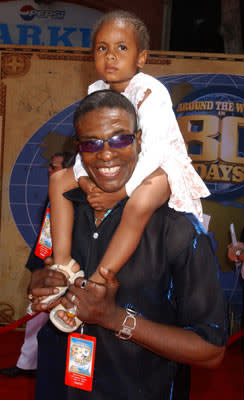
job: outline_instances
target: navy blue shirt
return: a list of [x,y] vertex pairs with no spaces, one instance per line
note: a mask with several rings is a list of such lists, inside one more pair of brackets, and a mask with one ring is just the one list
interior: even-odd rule
[[[226,341],[225,319],[223,298],[217,276],[217,271],[213,252],[209,238],[196,218],[192,215],[180,213],[171,209],[165,204],[154,213],[146,227],[138,247],[133,255],[117,275],[120,285],[115,301],[122,307],[130,307],[143,317],[160,323],[177,326],[194,331],[206,341],[218,346],[224,345]],[[95,325],[85,325],[84,333],[97,338],[93,391],[89,392],[64,386],[64,375],[67,336],[48,323],[39,333],[39,367],[36,390],[36,400],[52,400],[56,398],[60,400],[87,400],[138,400],[169,400],[173,397],[175,379],[178,368],[177,363],[159,356],[131,341],[119,340],[111,331]],[[126,199],[116,205],[112,211],[103,221],[99,227],[95,226],[93,212],[79,188],[68,193],[67,197],[74,202],[75,210],[72,257],[78,261],[87,278],[95,271],[120,221]]]

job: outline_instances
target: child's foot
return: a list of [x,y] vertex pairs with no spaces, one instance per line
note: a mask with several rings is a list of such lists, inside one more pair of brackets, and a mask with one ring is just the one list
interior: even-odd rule
[[[77,277],[84,277],[84,271],[79,269],[81,268],[80,267],[77,262],[73,259],[71,259],[71,260],[67,265],[55,264],[50,267],[51,269],[60,271],[61,272],[68,278],[68,281],[71,285]],[[63,295],[66,291],[68,286],[64,286],[62,287],[58,287],[56,288],[60,291],[56,294],[51,295],[44,298],[41,302],[42,303],[49,305],[51,304]]]
[[71,309],[67,310],[64,308],[62,304],[60,304],[54,308],[50,313],[50,319],[55,326],[60,330],[64,332],[72,332],[76,330],[82,323],[80,319],[75,316],[75,312],[76,310]]
[[99,272],[99,270],[96,270],[91,276],[89,279],[89,281],[92,281],[99,284],[105,284],[106,282],[106,281],[101,275]]

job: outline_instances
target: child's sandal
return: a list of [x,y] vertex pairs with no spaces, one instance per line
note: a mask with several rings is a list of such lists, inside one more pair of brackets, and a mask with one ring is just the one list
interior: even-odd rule
[[[80,277],[84,277],[84,272],[83,270],[79,270],[79,271],[75,273],[72,271],[72,267],[76,261],[72,258],[71,260],[67,265],[55,264],[50,267],[50,269],[55,270],[62,272],[62,273],[67,272],[69,276],[69,280],[68,278],[70,284],[73,284],[76,278]],[[57,294],[49,295],[40,302],[49,305],[51,304],[63,295],[66,291],[68,287],[69,286],[61,286],[63,287],[58,287],[56,288],[60,290]]]
[[66,313],[69,311],[65,309],[62,304],[58,304],[56,307],[51,310],[49,317],[53,324],[60,330],[64,332],[69,333],[75,331],[82,323],[82,321],[78,318],[75,316],[73,316],[75,323],[74,327],[67,324],[63,321],[63,319],[58,316],[58,311],[62,310],[63,311]]

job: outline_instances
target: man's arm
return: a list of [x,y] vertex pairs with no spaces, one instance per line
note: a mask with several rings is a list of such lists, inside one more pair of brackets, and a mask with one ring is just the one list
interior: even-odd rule
[[[178,327],[166,325],[147,320],[137,315],[136,320],[136,326],[132,333],[132,340],[139,345],[163,357],[182,363],[210,368],[214,368],[220,363],[223,358],[225,350],[225,346],[216,346],[205,341],[197,334],[193,331]],[[126,316],[126,310],[115,304],[115,296],[119,286],[118,282],[112,273],[102,268],[100,272],[103,278],[107,279],[107,286],[98,285],[90,281],[87,282],[85,289],[81,289],[82,279],[77,279],[74,285],[70,286],[68,294],[61,301],[65,308],[69,308],[73,305],[70,301],[73,294],[76,296],[75,304],[77,305],[77,316],[82,320],[89,324],[96,324],[113,331],[118,332],[121,328]]]

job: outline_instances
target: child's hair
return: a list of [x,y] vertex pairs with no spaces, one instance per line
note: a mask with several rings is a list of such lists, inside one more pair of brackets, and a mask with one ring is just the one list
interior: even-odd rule
[[94,27],[92,34],[92,51],[94,50],[95,40],[96,40],[96,36],[100,29],[108,22],[112,20],[118,20],[123,21],[127,24],[132,26],[134,30],[135,34],[135,38],[138,50],[140,52],[144,50],[148,50],[149,48],[150,37],[149,36],[148,30],[143,21],[138,17],[134,14],[123,10],[117,10],[106,13],[99,19]]
[[100,108],[119,108],[125,111],[132,116],[134,123],[134,132],[138,131],[137,130],[137,118],[135,109],[133,105],[126,97],[119,93],[115,91],[111,90],[101,90],[92,93],[84,98],[80,103],[76,109],[74,113],[73,120],[74,127],[76,127],[77,122],[87,113]]

